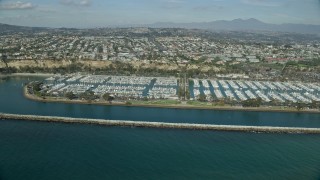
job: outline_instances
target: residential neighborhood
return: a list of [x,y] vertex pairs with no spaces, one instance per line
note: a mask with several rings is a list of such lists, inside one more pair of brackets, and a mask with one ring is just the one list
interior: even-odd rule
[[[132,61],[133,60],[144,60],[166,62],[174,60],[183,63],[187,63],[200,60],[222,64],[228,61],[257,63],[261,61],[265,61],[269,63],[284,63],[288,61],[294,61],[307,60],[320,57],[320,37],[316,38],[312,41],[308,41],[310,37],[306,36],[307,40],[301,39],[300,35],[293,34],[286,38],[278,39],[281,35],[266,33],[262,35],[259,33],[249,33],[250,37],[238,37],[237,33],[230,33],[226,34],[222,33],[206,32],[199,30],[176,29],[127,28],[127,29],[99,29],[89,32],[82,30],[63,30],[57,31],[51,30],[30,34],[26,33],[10,34],[0,35],[0,53],[5,55],[11,60],[59,60],[63,59],[76,60]],[[255,43],[251,42],[251,38],[255,38]]]

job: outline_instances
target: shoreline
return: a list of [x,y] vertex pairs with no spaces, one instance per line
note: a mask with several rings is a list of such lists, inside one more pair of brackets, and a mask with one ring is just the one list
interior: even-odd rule
[[29,77],[27,76],[34,77],[48,77],[53,76],[56,74],[44,73],[12,73],[10,74],[0,74],[0,77],[20,77],[18,76],[25,77]]
[[270,112],[291,113],[306,113],[319,114],[320,112],[320,111],[315,109],[311,110],[301,110],[299,111],[295,109],[284,109],[272,107],[270,108],[265,107],[253,108],[243,107],[237,106],[214,106],[210,107],[204,106],[186,105],[178,104],[180,105],[147,104],[133,104],[129,105],[124,102],[112,102],[111,105],[108,101],[104,102],[90,101],[92,102],[81,100],[76,100],[58,99],[54,99],[48,98],[44,99],[28,93],[27,90],[26,85],[23,89],[23,91],[24,97],[30,100],[46,103],[53,103],[74,104],[94,105],[109,106],[116,106],[135,107],[156,108],[178,109],[185,109],[185,110],[189,109],[206,110],[227,111],[234,111],[255,112]]
[[130,127],[148,128],[169,129],[175,129],[198,130],[226,131],[235,132],[258,133],[270,133],[307,134],[320,134],[320,128],[314,128],[292,127],[285,127],[263,126],[249,126],[227,125],[201,124],[181,123],[152,122],[146,121],[140,121],[118,120],[95,119],[63,117],[53,116],[26,115],[11,114],[0,113],[0,120],[21,120],[26,121],[49,122],[61,123],[76,124],[90,124],[104,126]]

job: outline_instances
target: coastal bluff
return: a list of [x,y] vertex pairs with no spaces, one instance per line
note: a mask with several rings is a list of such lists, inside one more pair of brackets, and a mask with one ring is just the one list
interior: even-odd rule
[[115,120],[96,119],[80,118],[63,117],[51,116],[25,115],[13,114],[0,113],[0,120],[21,120],[32,121],[51,122],[66,123],[89,124],[102,125],[109,126],[132,127],[156,128],[169,129],[178,129],[201,130],[228,131],[243,132],[250,132],[254,133],[258,132],[263,133],[294,133],[299,134],[297,133],[310,134],[320,134],[320,128],[314,128],[292,127],[283,127],[261,126],[248,126],[226,125],[202,124],[180,123],[151,122],[143,121],[137,121]]

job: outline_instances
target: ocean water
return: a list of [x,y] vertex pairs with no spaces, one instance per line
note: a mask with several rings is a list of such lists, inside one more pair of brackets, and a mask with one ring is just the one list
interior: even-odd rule
[[[0,180],[31,179],[320,179],[320,135],[292,134],[264,134],[206,131],[160,129],[108,127],[92,125],[34,122],[7,120],[0,120]],[[226,124],[294,126],[309,127],[320,127],[320,118],[318,114],[277,113],[263,112],[246,112],[168,109],[125,107],[107,107],[91,105],[83,105],[33,102],[25,99],[22,95],[22,83],[29,79],[25,78],[8,78],[0,82],[0,111],[10,113],[50,115],[59,115],[63,116],[154,121]]]
[[76,125],[53,123],[47,123],[16,121],[0,121],[0,179],[4,180],[25,179],[150,179],[320,179],[320,136],[316,135],[270,134],[258,134],[225,132],[178,130],[108,127],[89,125]]

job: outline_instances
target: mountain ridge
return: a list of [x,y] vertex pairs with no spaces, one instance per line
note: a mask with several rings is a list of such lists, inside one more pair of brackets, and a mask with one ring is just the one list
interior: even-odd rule
[[[320,25],[304,24],[285,23],[281,24],[276,24],[266,23],[256,19],[255,18],[245,19],[238,18],[233,20],[221,20],[206,22],[177,23],[171,22],[158,22],[151,24],[134,24],[130,25],[112,26],[115,27],[138,27],[161,28],[174,28],[197,29],[206,30],[221,31],[260,31],[283,32],[293,33],[310,34],[316,34],[320,35]],[[57,29],[95,29],[93,28],[58,28],[36,27],[32,27],[13,25],[6,24],[0,23],[0,31],[13,31],[34,30]]]
[[176,28],[185,28],[189,29],[192,28],[196,29],[215,30],[220,30],[243,31],[264,31],[287,32],[297,33],[310,34],[320,34],[320,25],[302,24],[287,23],[279,24],[272,24],[263,22],[253,18],[247,19],[242,19],[238,18],[230,21],[224,20],[220,20],[208,22],[185,23],[176,23],[168,22],[164,23],[160,22],[156,23],[150,25],[150,27],[159,28],[169,28],[167,27]]

